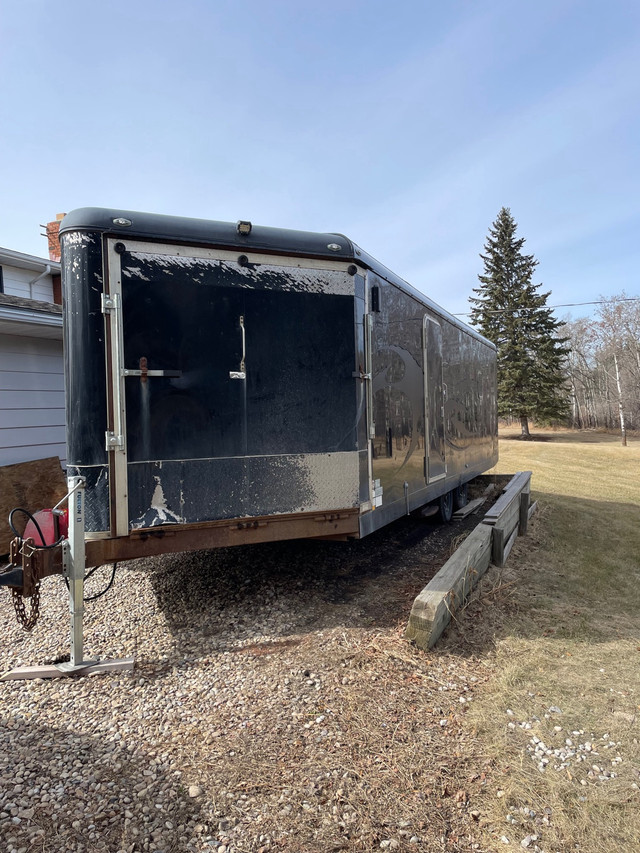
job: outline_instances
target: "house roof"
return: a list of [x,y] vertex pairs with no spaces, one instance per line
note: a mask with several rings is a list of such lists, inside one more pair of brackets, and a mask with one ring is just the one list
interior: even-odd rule
[[0,293],[0,306],[7,306],[19,309],[52,314],[62,316],[62,306],[58,304],[11,295],[10,294]]
[[[45,338],[62,339],[62,307],[57,304],[0,293],[0,334],[4,334]],[[60,275],[61,267],[59,262],[0,247],[0,265],[9,266],[33,271],[36,278],[43,274]]]
[[0,247],[0,264],[41,272],[45,271],[47,267],[51,267],[51,272],[55,274],[60,274],[61,266],[59,262],[23,253],[6,248]]
[[62,339],[62,306],[52,303],[0,293],[0,333],[58,339]]

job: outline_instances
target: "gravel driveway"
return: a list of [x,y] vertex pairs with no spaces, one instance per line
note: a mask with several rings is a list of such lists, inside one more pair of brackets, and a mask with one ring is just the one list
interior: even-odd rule
[[[7,853],[58,851],[216,851],[220,853],[282,851],[477,849],[465,792],[451,787],[455,764],[465,763],[461,717],[479,682],[472,659],[440,652],[429,656],[412,648],[402,636],[413,598],[449,556],[452,540],[479,522],[475,517],[446,527],[408,517],[358,543],[291,542],[170,556],[122,564],[110,593],[86,607],[86,653],[106,658],[136,656],[135,671],[79,678],[5,682],[0,685],[0,840]],[[0,606],[5,627],[1,668],[54,661],[67,652],[68,604],[61,578],[44,580],[40,621],[31,635],[16,625],[9,593],[0,591]],[[87,595],[108,581],[111,567],[101,568],[87,586]]]

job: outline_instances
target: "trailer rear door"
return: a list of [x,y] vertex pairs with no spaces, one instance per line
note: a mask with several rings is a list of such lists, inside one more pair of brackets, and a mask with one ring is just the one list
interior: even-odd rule
[[274,261],[238,264],[238,254],[129,243],[122,250],[110,250],[111,285],[121,305],[118,332],[112,336],[114,409],[119,412],[122,447],[114,449],[114,458],[125,456],[113,469],[119,503],[119,534],[125,534],[130,526],[147,526],[174,521],[186,522],[306,509],[313,493],[301,456],[329,456],[357,450],[353,278],[342,269],[301,269],[301,265],[280,266]]

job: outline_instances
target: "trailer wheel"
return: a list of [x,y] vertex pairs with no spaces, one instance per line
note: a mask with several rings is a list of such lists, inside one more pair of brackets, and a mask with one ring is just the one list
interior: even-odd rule
[[439,497],[439,512],[441,520],[446,523],[450,522],[452,517],[453,511],[454,491],[450,491]]
[[467,505],[468,501],[468,484],[464,483],[456,488],[454,491],[454,509],[457,510],[462,508]]

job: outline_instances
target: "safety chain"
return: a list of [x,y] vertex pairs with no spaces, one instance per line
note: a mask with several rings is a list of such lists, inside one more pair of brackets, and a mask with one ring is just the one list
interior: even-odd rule
[[27,616],[24,598],[20,592],[15,588],[11,589],[13,601],[17,619],[25,631],[30,632],[35,626],[39,617],[40,595],[40,580],[35,585],[31,600],[30,614]]

